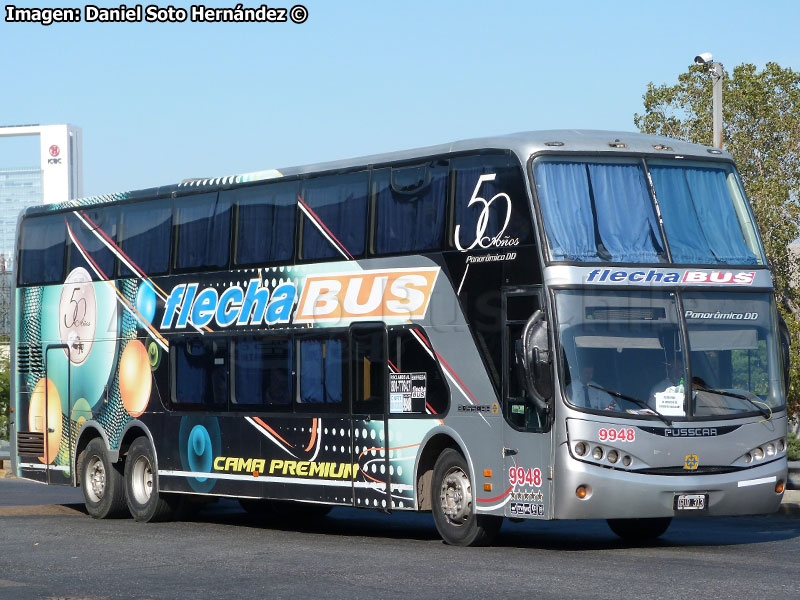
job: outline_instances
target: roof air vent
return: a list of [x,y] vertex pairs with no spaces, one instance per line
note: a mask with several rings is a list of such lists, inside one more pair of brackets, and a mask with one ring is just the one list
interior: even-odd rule
[[619,139],[615,139],[613,142],[609,143],[609,146],[613,148],[623,149],[627,147],[626,143],[622,143]]
[[672,147],[670,146],[665,145],[661,144],[656,144],[652,146],[654,147],[653,148],[660,151],[666,151],[670,152],[674,151]]
[[714,155],[718,155],[722,154],[722,151],[719,149],[714,148],[710,148],[706,150],[708,151],[707,152]]
[[564,146],[564,143],[559,141],[549,141],[551,142],[547,142],[543,145],[553,147],[559,147]]

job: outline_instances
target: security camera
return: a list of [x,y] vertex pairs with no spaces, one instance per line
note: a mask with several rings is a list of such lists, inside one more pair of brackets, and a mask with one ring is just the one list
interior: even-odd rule
[[711,63],[713,60],[713,55],[709,52],[705,52],[700,54],[694,58],[694,62],[699,65],[705,65]]

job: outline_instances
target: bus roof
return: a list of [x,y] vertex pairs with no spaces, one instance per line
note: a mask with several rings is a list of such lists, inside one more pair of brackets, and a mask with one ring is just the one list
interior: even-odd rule
[[23,214],[39,213],[85,205],[94,205],[110,202],[168,196],[227,188],[239,184],[316,173],[329,172],[417,159],[430,156],[484,150],[511,150],[524,162],[533,154],[540,152],[596,154],[644,154],[661,156],[665,158],[684,157],[710,158],[733,160],[728,152],[671,138],[633,132],[566,129],[522,132],[503,135],[462,140],[449,143],[334,161],[220,177],[187,179],[177,184],[113,194],[96,196],[50,205],[29,207]]

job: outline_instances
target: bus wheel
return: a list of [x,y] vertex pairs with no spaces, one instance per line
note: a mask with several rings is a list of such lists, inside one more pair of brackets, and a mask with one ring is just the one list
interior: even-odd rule
[[99,519],[119,516],[123,516],[125,512],[125,499],[123,475],[119,466],[110,462],[103,440],[98,437],[90,441],[80,456],[79,463],[80,480],[86,508],[89,515]]
[[475,514],[473,488],[469,476],[469,470],[465,460],[459,452],[449,448],[444,450],[437,460],[433,471],[433,488],[432,511],[437,530],[445,542],[452,545],[465,546],[487,545],[491,542],[502,524],[502,517]]
[[630,541],[644,541],[657,538],[665,533],[672,521],[671,517],[664,518],[622,519],[608,519],[607,522],[612,531],[622,539]]
[[158,491],[158,482],[153,451],[146,437],[138,437],[130,446],[125,464],[125,496],[129,510],[135,520],[143,522],[150,522],[167,520],[172,517],[177,503],[175,498]]

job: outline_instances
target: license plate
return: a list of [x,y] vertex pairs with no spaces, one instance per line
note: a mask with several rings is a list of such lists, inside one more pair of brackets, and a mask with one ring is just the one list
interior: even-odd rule
[[708,494],[679,494],[674,496],[674,509],[679,511],[684,510],[703,510],[707,507]]

